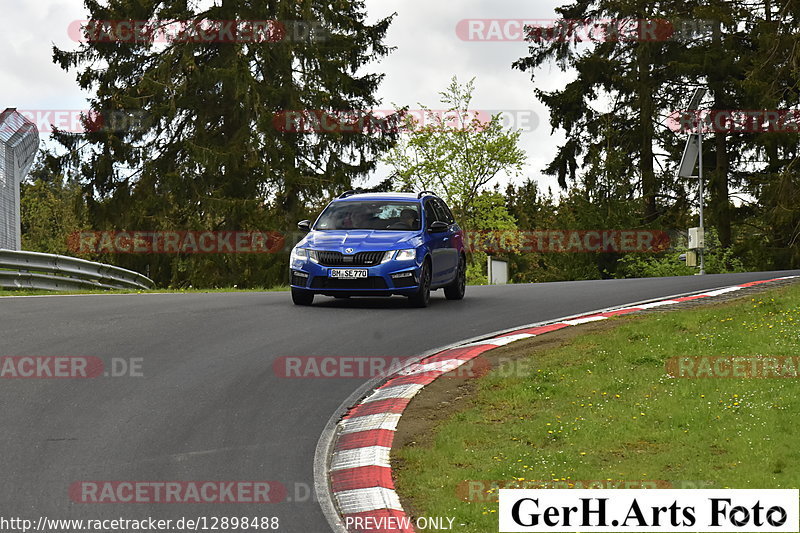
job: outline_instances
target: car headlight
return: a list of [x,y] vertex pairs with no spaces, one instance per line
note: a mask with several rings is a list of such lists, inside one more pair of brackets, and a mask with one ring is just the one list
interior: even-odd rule
[[395,259],[399,261],[403,261],[414,260],[416,259],[416,249],[404,249],[398,251]]
[[296,261],[303,261],[308,258],[307,250],[305,249],[294,247],[291,253],[290,260],[293,264]]
[[290,262],[299,261],[304,261],[308,259],[316,263],[317,259],[316,251],[308,249],[295,247],[292,251],[290,258]]

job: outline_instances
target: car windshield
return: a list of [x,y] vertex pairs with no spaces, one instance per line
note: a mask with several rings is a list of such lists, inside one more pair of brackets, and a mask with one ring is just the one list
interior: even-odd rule
[[420,222],[419,205],[414,202],[386,201],[339,201],[331,204],[321,215],[314,228],[316,230],[341,230],[358,229],[396,231],[415,231],[420,229]]

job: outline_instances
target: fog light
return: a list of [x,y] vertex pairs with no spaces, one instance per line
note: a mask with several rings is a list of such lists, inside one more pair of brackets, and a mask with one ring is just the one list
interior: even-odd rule
[[291,270],[290,283],[292,285],[305,287],[307,285],[309,278],[309,274],[305,272],[295,270]]
[[396,288],[405,288],[412,287],[417,284],[416,278],[413,271],[398,272],[400,273],[391,274],[392,282]]

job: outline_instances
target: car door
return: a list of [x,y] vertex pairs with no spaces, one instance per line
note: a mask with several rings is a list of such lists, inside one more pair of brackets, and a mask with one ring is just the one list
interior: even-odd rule
[[456,223],[452,214],[442,199],[433,199],[434,206],[438,220],[442,221],[448,224],[448,230],[441,235],[444,235],[442,246],[442,261],[443,265],[442,278],[441,282],[448,282],[456,277],[460,256],[459,251],[461,234],[460,229]]
[[432,223],[439,220],[433,199],[429,198],[424,203],[425,228],[427,236],[428,245],[431,253],[432,271],[432,284],[437,285],[443,280],[447,262],[447,244],[449,240],[448,232],[431,232],[430,227]]

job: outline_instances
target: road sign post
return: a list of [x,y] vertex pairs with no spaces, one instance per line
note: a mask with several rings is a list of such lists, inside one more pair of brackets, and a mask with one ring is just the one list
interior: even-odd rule
[[[698,166],[698,193],[699,215],[699,228],[692,228],[698,230],[700,238],[698,239],[699,245],[696,249],[699,257],[700,268],[699,275],[705,275],[704,248],[704,195],[702,146],[703,142],[703,125],[697,116],[696,125],[696,132],[691,132],[679,166],[678,176],[689,178],[693,177],[693,170],[696,162]],[[701,101],[707,90],[703,88],[699,88],[694,91],[687,110],[692,111],[697,111]],[[691,239],[692,230],[690,228],[690,244],[688,248],[692,248]]]
[[698,167],[698,172],[699,220],[699,228],[700,239],[698,251],[700,266],[700,275],[705,275],[704,244],[704,193],[703,170],[703,152],[702,147],[703,141],[702,126],[698,119],[698,156],[699,160]]

